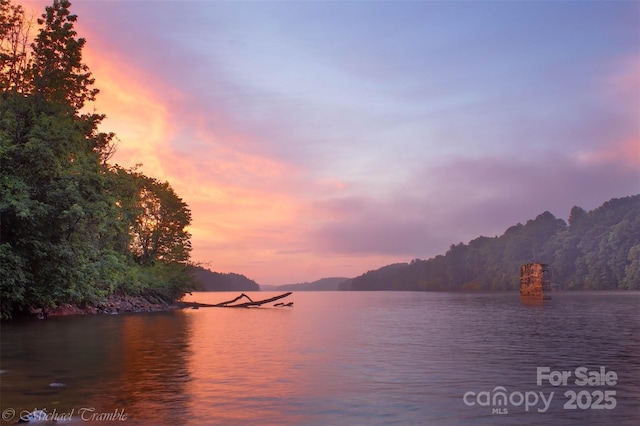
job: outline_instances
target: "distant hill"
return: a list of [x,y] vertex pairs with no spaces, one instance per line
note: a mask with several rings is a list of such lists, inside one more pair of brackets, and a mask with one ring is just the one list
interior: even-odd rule
[[389,283],[393,282],[398,274],[402,272],[410,264],[406,263],[395,263],[383,267],[373,271],[369,271],[361,276],[345,281],[339,286],[339,290],[363,290],[365,289],[369,291],[391,290],[394,288],[389,288]]
[[577,205],[571,209],[568,225],[564,220],[555,218],[551,213],[545,212],[523,225],[519,223],[508,228],[503,235],[492,238],[481,236],[465,244],[452,244],[446,254],[426,260],[417,259],[407,264],[393,264],[364,274],[343,283],[339,289],[346,290],[514,290],[519,287],[519,265],[533,261],[549,263],[553,282],[561,285],[565,289],[585,290],[628,289],[640,290],[640,195],[610,200],[589,213]]
[[259,291],[260,289],[259,285],[254,281],[249,279],[243,275],[232,273],[223,273],[213,272],[207,269],[200,267],[193,267],[193,274],[195,278],[202,286],[202,291]]
[[323,278],[313,282],[306,282],[302,283],[273,286],[261,285],[261,289],[272,291],[334,291],[339,289],[340,284],[350,279],[343,277],[330,277],[328,278]]

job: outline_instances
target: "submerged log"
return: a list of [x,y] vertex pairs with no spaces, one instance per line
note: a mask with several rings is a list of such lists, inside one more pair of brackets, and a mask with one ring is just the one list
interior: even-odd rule
[[[232,300],[218,303],[216,304],[209,304],[194,302],[183,302],[184,306],[195,309],[207,307],[217,307],[240,308],[246,308],[255,306],[259,306],[279,300],[289,296],[293,292],[288,292],[277,296],[266,299],[254,301],[247,295],[243,293]],[[293,302],[286,304],[280,303],[273,305],[275,306],[292,306]],[[250,300],[247,302],[235,303],[244,298]]]

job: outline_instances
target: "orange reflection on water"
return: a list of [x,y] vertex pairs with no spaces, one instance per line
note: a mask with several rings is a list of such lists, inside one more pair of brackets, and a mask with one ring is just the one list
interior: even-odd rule
[[116,410],[124,410],[127,416],[127,423],[136,423],[136,419],[143,419],[144,424],[182,424],[187,416],[188,386],[191,377],[188,367],[190,328],[190,318],[180,312],[170,313],[122,315],[120,319],[120,351],[110,351],[110,367],[115,377],[110,378],[108,386],[97,386],[103,390],[88,405],[96,406],[96,412],[112,412]]
[[[189,363],[198,370],[190,387],[194,404],[192,412],[197,413],[199,408],[207,406],[208,417],[198,420],[218,423],[255,422],[266,423],[277,422],[282,402],[295,395],[295,371],[290,339],[291,312],[279,309],[261,308],[256,309],[230,308],[204,308],[193,312],[195,328],[191,339],[192,355]],[[278,360],[268,355],[275,352],[282,355]],[[273,321],[273,316],[278,316],[277,320]],[[264,326],[271,323],[269,328]]]

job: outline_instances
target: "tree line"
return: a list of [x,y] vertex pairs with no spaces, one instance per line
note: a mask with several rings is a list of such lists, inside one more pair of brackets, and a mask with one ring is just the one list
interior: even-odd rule
[[260,291],[260,287],[255,281],[250,279],[243,275],[235,273],[224,273],[214,272],[201,266],[193,266],[193,275],[203,291]]
[[571,209],[568,224],[564,220],[555,218],[551,213],[545,212],[524,224],[518,224],[507,229],[503,235],[492,238],[481,236],[465,244],[453,244],[446,253],[427,260],[416,259],[409,263],[392,264],[364,274],[342,284],[341,290],[517,290],[519,285],[519,265],[531,262],[548,263],[552,274],[552,281],[569,290],[612,290],[617,289],[640,290],[640,195],[610,200],[589,213],[577,205]]
[[191,222],[191,210],[168,183],[142,174],[137,167],[128,169],[109,162],[115,151],[115,134],[98,130],[105,115],[86,111],[85,104],[95,100],[98,90],[89,68],[81,59],[86,40],[78,36],[73,27],[78,17],[70,12],[69,0],[54,0],[36,22],[28,19],[23,8],[9,0],[0,0],[0,313],[3,318],[9,318],[17,311],[35,306],[45,309],[64,303],[94,303],[111,294],[152,295],[168,300],[179,298],[194,285],[188,272],[191,247],[188,227]]

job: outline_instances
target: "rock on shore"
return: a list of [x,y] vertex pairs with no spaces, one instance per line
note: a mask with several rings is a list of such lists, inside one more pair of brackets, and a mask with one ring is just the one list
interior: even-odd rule
[[[103,301],[94,305],[87,304],[83,305],[65,304],[58,306],[47,311],[47,316],[61,316],[74,315],[97,314],[116,314],[130,312],[155,312],[172,310],[178,308],[178,305],[169,303],[155,296],[121,296],[111,295]],[[41,309],[31,309],[32,314],[42,316]]]

